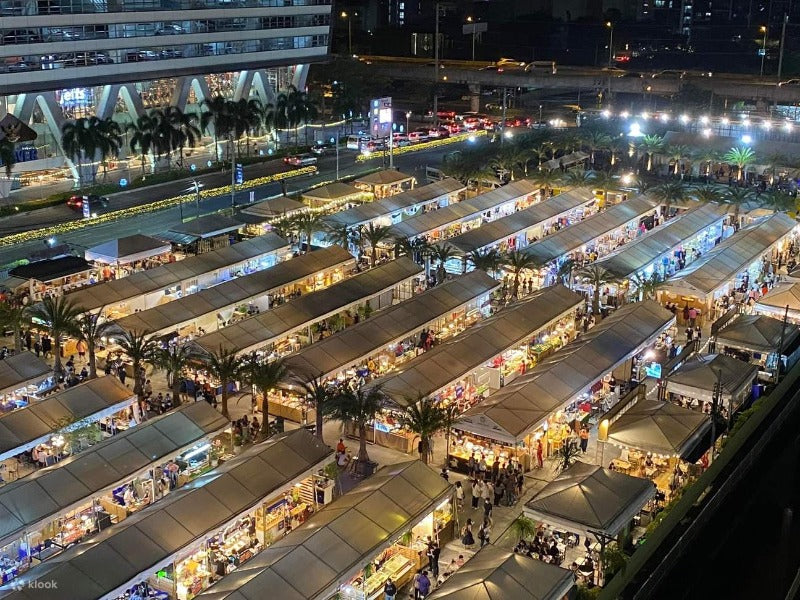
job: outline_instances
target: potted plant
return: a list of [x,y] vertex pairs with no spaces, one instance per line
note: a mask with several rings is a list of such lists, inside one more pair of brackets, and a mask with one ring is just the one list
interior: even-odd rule
[[238,455],[241,453],[243,444],[243,439],[241,434],[234,434],[233,439],[233,451],[234,455]]

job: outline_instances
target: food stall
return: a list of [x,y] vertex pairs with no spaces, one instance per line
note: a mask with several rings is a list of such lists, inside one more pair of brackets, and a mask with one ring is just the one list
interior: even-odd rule
[[358,178],[353,182],[355,187],[362,191],[370,193],[377,199],[398,194],[406,190],[413,189],[416,183],[416,179],[413,175],[409,175],[394,169],[383,169]]
[[697,411],[709,413],[717,384],[721,387],[719,398],[720,408],[724,415],[735,412],[749,401],[753,394],[753,390],[758,374],[759,366],[722,354],[712,354],[703,356],[697,355],[687,360],[666,377],[665,389],[672,402]]
[[238,232],[243,226],[242,222],[234,218],[220,214],[214,214],[203,216],[199,216],[171,227],[167,231],[160,233],[156,237],[176,245],[187,253],[198,255],[231,245],[240,239]]
[[249,589],[269,589],[275,598],[329,598],[337,596],[343,600],[374,600],[382,597],[385,581],[391,576],[399,589],[410,581],[417,569],[427,566],[426,543],[429,536],[443,547],[454,535],[455,518],[452,486],[438,475],[436,471],[419,461],[410,461],[384,467],[340,499],[315,514],[294,533],[272,544],[271,552],[265,552],[252,559],[246,569],[235,571],[198,596],[198,600],[206,600],[227,595],[247,585]]
[[358,203],[367,202],[373,199],[373,194],[369,191],[365,191],[346,183],[336,181],[307,190],[302,193],[302,198],[304,203],[313,209],[334,209],[344,204],[358,202]]
[[12,268],[9,272],[10,276],[28,281],[28,297],[31,302],[39,302],[47,295],[60,296],[72,290],[88,285],[90,281],[90,274],[93,268],[83,257],[67,255],[56,258],[43,260],[29,263]]
[[263,200],[245,207],[238,215],[238,218],[245,222],[244,232],[253,235],[262,235],[272,231],[272,222],[308,211],[308,206],[299,201],[287,196],[279,196],[279,197]]
[[[113,278],[120,278],[128,275],[133,272],[154,268],[162,264],[176,261],[176,257],[173,253],[171,244],[146,235],[136,234],[109,241],[86,250],[84,256],[86,260],[93,263],[97,266],[104,266],[113,268]],[[102,280],[109,280],[112,276],[109,271],[107,276],[103,275]]]
[[739,315],[725,324],[711,339],[717,352],[731,355],[758,367],[760,380],[770,381],[774,376],[779,355],[784,373],[795,364],[800,356],[800,326],[764,315]]
[[55,386],[55,377],[50,366],[33,353],[24,351],[17,354],[12,354],[0,361],[0,414],[10,412],[26,406],[38,400]]
[[755,303],[754,308],[755,312],[776,318],[783,319],[785,316],[792,324],[800,324],[800,283],[796,282],[794,283],[782,283],[777,285],[764,296],[763,296]]

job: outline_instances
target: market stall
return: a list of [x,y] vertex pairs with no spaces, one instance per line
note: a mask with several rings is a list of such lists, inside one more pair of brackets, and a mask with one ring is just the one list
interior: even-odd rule
[[614,404],[618,398],[620,382],[630,379],[632,359],[657,343],[662,335],[674,322],[674,316],[651,300],[624,306],[575,340],[545,359],[516,381],[465,412],[454,424],[458,436],[450,449],[449,464],[454,468],[466,471],[470,458],[494,462],[495,457],[530,464],[541,440],[543,458],[552,455],[575,433],[575,422],[580,423],[601,406]]
[[[48,443],[57,434],[121,413],[127,413],[137,397],[115,377],[100,377],[67,389],[20,409],[0,416],[0,460],[17,456],[39,445]],[[58,454],[63,454],[63,438],[60,447]],[[128,423],[130,419],[125,417],[124,422]]]
[[68,294],[69,300],[88,311],[103,310],[104,315],[110,319],[116,319],[138,311],[145,310],[172,300],[188,295],[238,276],[262,270],[282,261],[290,252],[288,242],[272,232],[233,245],[143,271],[132,273],[126,277],[88,286]]
[[797,350],[800,345],[800,326],[763,315],[740,315],[727,323],[712,339],[717,352],[730,354],[759,367],[759,376],[767,379],[771,378],[777,366],[777,359],[780,354],[784,363],[784,372],[794,364],[799,356]]
[[361,190],[372,194],[378,199],[394,195],[415,187],[416,179],[413,175],[409,175],[394,169],[383,169],[358,178],[353,182],[356,187]]
[[96,263],[116,266],[127,265],[133,263],[141,263],[151,258],[156,262],[169,262],[169,255],[172,251],[172,245],[146,235],[136,234],[130,236],[116,239],[87,249],[84,254],[86,260]]
[[231,245],[237,241],[238,232],[243,226],[242,222],[234,218],[219,214],[214,214],[199,217],[183,222],[156,236],[156,237],[182,247],[185,251],[196,254],[200,254]]
[[413,296],[414,281],[422,274],[422,268],[408,258],[400,258],[363,272],[318,291],[309,293],[263,313],[251,316],[213,332],[195,338],[191,343],[203,352],[212,353],[222,348],[241,354],[264,349],[273,359],[289,353],[318,340],[320,334],[312,332],[312,325],[350,310],[355,310],[368,304],[371,310],[380,310]]
[[314,209],[332,209],[351,202],[367,202],[371,200],[373,196],[371,192],[366,192],[352,185],[337,181],[328,184],[313,188],[302,193],[302,198],[305,204]]
[[444,583],[428,596],[427,600],[564,600],[571,598],[576,585],[572,571],[539,561],[533,561],[528,557],[487,544],[446,579]]
[[[538,291],[522,301],[473,326],[449,340],[437,345],[382,377],[367,384],[366,389],[379,388],[391,406],[401,410],[419,397],[434,397],[444,404],[456,406],[459,414],[476,404],[493,391],[510,382],[536,364],[536,358],[530,348],[548,338],[559,340],[574,338],[574,313],[585,302],[582,297],[559,285]],[[390,409],[375,419],[375,442],[410,452],[414,449],[413,435],[402,427]]]
[[451,238],[486,222],[490,222],[527,207],[538,199],[539,187],[528,180],[523,179],[508,184],[504,186],[469,199],[418,215],[393,225],[390,231],[391,237],[412,239],[425,235],[433,240]]
[[800,323],[800,283],[788,283],[777,285],[764,296],[763,296],[754,304],[754,309],[757,313],[766,315],[781,319],[785,316],[794,324]]
[[83,257],[71,256],[60,256],[62,257],[32,262],[9,269],[9,275],[13,277],[23,279],[28,282],[28,297],[32,303],[41,301],[45,295],[60,296],[70,291],[89,284],[92,267]]
[[298,600],[326,600],[335,597],[345,600],[374,600],[383,597],[383,585],[390,576],[399,589],[411,580],[417,570],[427,565],[427,538],[436,539],[442,547],[453,537],[454,521],[453,488],[432,469],[417,460],[384,467],[344,496],[312,517],[294,533],[275,543],[269,551],[263,553],[198,596],[199,600],[223,600],[227,598],[243,600],[262,600],[266,588],[274,598]]
[[308,206],[299,201],[287,196],[279,196],[279,197],[263,200],[248,206],[241,210],[239,214],[240,219],[247,222],[247,229],[254,228],[261,234],[270,230],[269,223],[274,220],[282,218],[287,218],[299,214],[308,210]]
[[740,230],[692,263],[677,275],[667,280],[658,293],[661,303],[674,302],[681,306],[688,305],[698,307],[706,314],[713,313],[716,301],[742,287],[746,290],[760,281],[769,264],[788,247],[798,223],[784,213],[777,213]]
[[550,171],[558,169],[568,169],[584,163],[591,156],[586,153],[581,151],[576,151],[564,155],[560,157],[551,159],[543,163],[541,169]]
[[50,366],[32,352],[23,351],[17,354],[8,355],[5,359],[0,360],[0,414],[13,411],[26,406],[40,399],[43,394],[51,390],[55,385],[55,378]]
[[300,295],[326,287],[348,276],[355,262],[351,254],[337,245],[304,254],[260,271],[231,280],[178,299],[168,303],[129,315],[116,321],[115,328],[125,331],[146,331],[152,334],[164,335],[175,331],[180,337],[198,333],[202,330],[213,331],[227,324],[234,318],[234,314],[256,314],[293,295]]
[[671,400],[676,403],[701,412],[709,413],[716,387],[719,385],[721,390],[719,399],[721,410],[734,412],[751,398],[759,367],[723,354],[712,354],[704,356],[694,356],[685,362],[667,377],[665,388],[667,393],[672,395]]
[[[1,568],[3,584],[10,581],[35,564],[54,557],[68,546],[128,517],[211,468],[212,439],[230,424],[206,402],[199,402],[181,407],[177,410],[120,433],[50,467],[36,471],[23,480],[0,488],[0,507],[5,517],[0,523],[0,554],[9,558]],[[180,469],[172,475],[167,466],[171,460]]]
[[[23,586],[30,581],[53,581],[59,593],[69,589],[69,600],[121,600],[132,587],[145,580],[151,588],[166,593],[172,599],[189,600],[207,587],[211,581],[249,568],[246,562],[296,528],[320,507],[331,499],[332,483],[316,473],[331,459],[332,451],[306,430],[298,430],[274,436],[195,480],[192,485],[170,493],[164,499],[105,529],[92,539],[68,549],[55,558],[31,569],[18,579]],[[14,591],[7,598],[23,597],[25,591]]]
[[450,178],[445,179],[373,201],[366,203],[326,216],[323,220],[326,225],[332,227],[351,227],[366,226],[370,223],[380,226],[387,226],[409,218],[415,215],[447,206],[458,201],[460,196],[466,191],[466,186],[456,179]]

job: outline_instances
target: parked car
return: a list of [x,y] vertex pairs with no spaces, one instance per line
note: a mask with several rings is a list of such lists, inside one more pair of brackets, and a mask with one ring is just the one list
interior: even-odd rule
[[430,134],[428,129],[417,129],[408,133],[408,140],[413,143],[417,143],[426,141],[430,138]]
[[327,154],[331,154],[335,153],[336,149],[336,144],[328,142],[326,143],[318,143],[311,148],[311,152],[318,156],[322,156]]
[[314,165],[317,163],[317,157],[312,154],[302,154],[298,155],[288,156],[284,158],[284,162],[289,165],[299,167]]
[[76,211],[82,212],[84,204],[88,202],[90,212],[94,212],[100,208],[107,208],[109,204],[108,198],[96,195],[80,196],[82,195],[73,195],[67,200],[66,205]]

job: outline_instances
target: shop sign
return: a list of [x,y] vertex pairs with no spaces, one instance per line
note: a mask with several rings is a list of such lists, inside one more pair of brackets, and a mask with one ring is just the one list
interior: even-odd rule
[[390,135],[392,128],[393,115],[392,112],[392,97],[385,97],[371,100],[370,121],[370,133],[375,138],[386,137]]
[[662,377],[662,365],[656,362],[652,362],[645,366],[645,372],[648,377],[659,379]]

